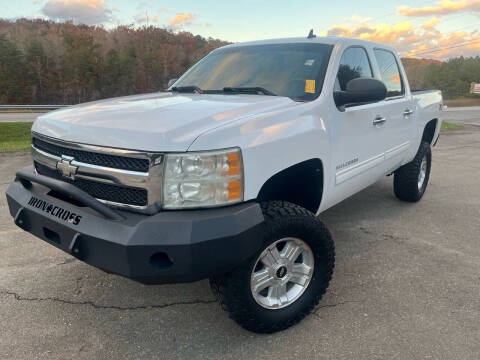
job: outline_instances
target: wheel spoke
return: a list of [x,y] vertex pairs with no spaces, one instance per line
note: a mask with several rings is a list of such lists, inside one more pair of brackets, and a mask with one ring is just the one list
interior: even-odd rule
[[301,263],[299,264],[294,264],[294,265],[292,269],[292,273],[294,273],[302,275],[310,275],[312,267],[305,264]]
[[282,305],[282,304],[287,302],[288,300],[286,287],[286,283],[282,284],[281,284],[274,286],[272,286],[269,290],[268,297],[270,301],[271,304],[275,304]]
[[288,241],[283,249],[281,255],[283,258],[287,258],[290,263],[294,263],[300,254],[302,250],[302,248],[297,244],[293,241]]
[[268,269],[263,269],[254,273],[252,277],[252,285],[255,292],[257,293],[268,287],[272,286],[274,282],[274,278],[269,274]]
[[291,271],[291,275],[289,279],[289,281],[297,284],[303,286],[308,282],[310,276],[311,268],[311,267],[304,264],[295,264],[292,270]]
[[275,265],[280,258],[280,254],[277,249],[276,246],[271,247],[273,248],[268,249],[268,250],[260,260],[267,267],[273,269]]
[[270,252],[273,257],[274,259],[275,257],[275,261],[278,261],[280,258],[280,254],[276,246],[274,246],[270,248]]

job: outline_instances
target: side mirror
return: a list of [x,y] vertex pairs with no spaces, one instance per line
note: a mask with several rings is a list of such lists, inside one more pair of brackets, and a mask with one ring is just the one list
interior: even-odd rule
[[358,78],[351,80],[347,83],[345,91],[334,91],[334,99],[337,106],[340,107],[348,104],[349,105],[376,102],[386,99],[387,90],[385,84],[379,80],[371,78]]
[[174,79],[170,79],[168,82],[167,88],[170,88],[178,79],[176,78],[172,78]]

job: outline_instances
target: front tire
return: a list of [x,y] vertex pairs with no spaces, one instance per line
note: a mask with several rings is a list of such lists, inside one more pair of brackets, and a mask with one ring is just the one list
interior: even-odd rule
[[423,141],[420,145],[419,149],[414,159],[409,163],[404,165],[395,171],[394,180],[394,192],[397,197],[398,198],[404,201],[413,202],[418,202],[423,196],[426,190],[428,184],[431,166],[432,157],[430,144]]
[[299,322],[317,305],[327,288],[332,276],[334,265],[334,246],[330,233],[320,220],[307,210],[297,205],[281,201],[274,201],[261,204],[265,220],[264,239],[262,248],[257,254],[240,266],[221,278],[211,280],[213,290],[219,296],[222,306],[237,323],[247,330],[259,333],[271,333],[285,329]]

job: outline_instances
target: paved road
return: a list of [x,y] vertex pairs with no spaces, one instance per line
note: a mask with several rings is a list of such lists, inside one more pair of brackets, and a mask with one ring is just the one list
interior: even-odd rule
[[448,108],[446,112],[444,113],[443,120],[448,122],[462,124],[469,124],[476,125],[480,126],[480,107],[459,107],[457,108]]
[[[467,107],[463,108],[449,108],[444,115],[444,120],[450,122],[457,123],[461,123],[476,124],[480,125],[480,107]],[[0,122],[9,122],[16,121],[27,122],[34,121],[37,116],[42,115],[37,113],[0,113]]]
[[39,116],[43,114],[41,113],[10,113],[0,112],[0,122],[32,122]]
[[[326,212],[321,216],[331,230],[336,243],[337,263],[331,286],[315,313],[293,328],[274,335],[256,335],[243,330],[227,317],[213,297],[207,281],[181,285],[144,286],[114,275],[109,275],[80,262],[16,228],[8,215],[5,198],[0,196],[0,357],[6,359],[314,359],[478,359],[480,352],[480,250],[478,243],[480,224],[480,128],[444,133],[433,153],[434,160],[429,188],[423,200],[417,204],[401,203],[392,194],[392,177],[383,180]],[[0,155],[0,193],[4,192],[16,169],[30,163],[29,154]]]

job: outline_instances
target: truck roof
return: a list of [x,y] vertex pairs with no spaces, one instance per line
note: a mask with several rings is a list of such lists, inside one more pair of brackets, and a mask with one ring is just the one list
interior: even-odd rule
[[332,36],[310,38],[304,37],[283,38],[262,40],[236,43],[224,46],[218,49],[246,46],[276,44],[304,43],[317,43],[334,45],[341,44],[346,46],[357,45],[361,45],[370,46],[375,45],[386,49],[390,49],[392,51],[396,50],[392,47],[385,44],[352,38]]

